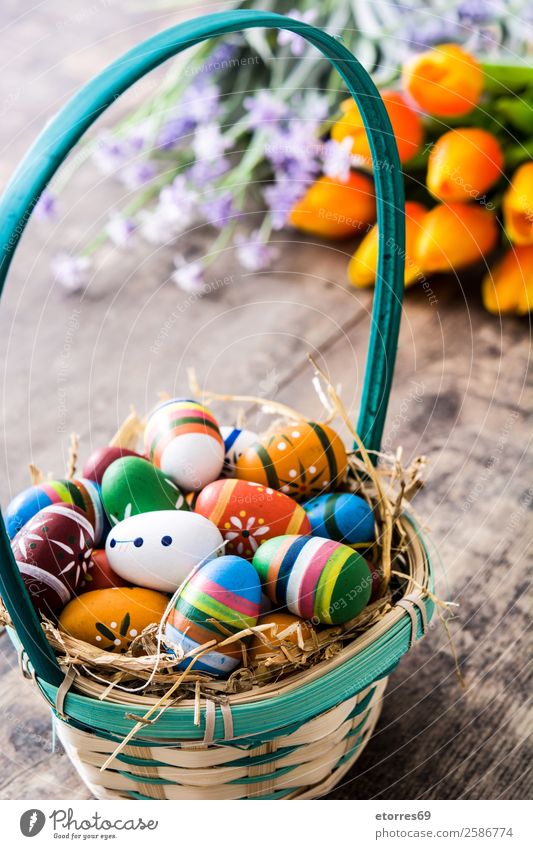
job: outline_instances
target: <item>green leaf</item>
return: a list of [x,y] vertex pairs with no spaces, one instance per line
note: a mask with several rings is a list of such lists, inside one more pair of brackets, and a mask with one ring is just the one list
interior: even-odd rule
[[513,64],[501,62],[485,61],[481,61],[481,66],[485,75],[484,86],[485,91],[491,93],[508,93],[520,90],[530,85],[533,81],[533,65],[529,64]]
[[509,123],[522,132],[529,134],[533,133],[533,105],[517,97],[504,97],[499,99],[495,103],[495,111],[497,115],[503,123]]

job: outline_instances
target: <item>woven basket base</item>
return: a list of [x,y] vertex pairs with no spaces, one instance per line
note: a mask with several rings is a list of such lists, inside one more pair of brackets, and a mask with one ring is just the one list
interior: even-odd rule
[[343,778],[362,752],[372,733],[380,713],[383,693],[387,682],[386,677],[328,711],[315,717],[293,732],[252,747],[240,747],[237,739],[232,745],[205,745],[175,740],[162,744],[137,740],[135,744],[128,745],[104,772],[100,768],[118,744],[80,730],[56,718],[57,731],[68,756],[95,798],[207,800],[228,799],[311,799],[325,795]]

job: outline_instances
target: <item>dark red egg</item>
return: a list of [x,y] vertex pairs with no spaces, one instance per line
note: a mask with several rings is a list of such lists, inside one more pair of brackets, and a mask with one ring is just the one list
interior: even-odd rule
[[123,579],[113,571],[108,561],[106,553],[104,549],[94,549],[92,554],[90,567],[87,572],[84,585],[78,594],[100,589],[106,589],[120,587],[131,587],[132,585]]
[[107,468],[117,459],[128,456],[141,457],[138,453],[129,449],[117,446],[105,446],[95,450],[88,459],[83,468],[83,477],[87,478],[101,485],[103,476]]
[[35,608],[39,612],[51,618],[59,613],[84,583],[89,568],[94,537],[93,527],[82,510],[72,505],[57,503],[43,508],[34,515],[16,535],[11,544],[14,556]]

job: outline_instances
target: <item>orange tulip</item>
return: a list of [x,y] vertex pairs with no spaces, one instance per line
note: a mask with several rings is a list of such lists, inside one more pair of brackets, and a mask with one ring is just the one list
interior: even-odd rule
[[373,182],[368,176],[355,172],[351,172],[346,182],[324,176],[320,177],[308,190],[303,198],[295,204],[289,216],[290,223],[299,230],[321,237],[331,239],[343,239],[355,235],[358,230],[375,221],[376,211]]
[[486,209],[474,204],[455,202],[446,205],[440,204],[433,208],[425,217],[422,230],[416,243],[416,258],[423,271],[427,273],[457,270],[474,263],[493,249],[498,239],[498,228],[495,216]]
[[430,154],[426,180],[429,191],[437,198],[444,201],[457,201],[480,198],[501,176],[504,164],[504,157],[498,141],[490,132],[476,128],[462,128],[448,131],[437,140]]
[[[416,153],[422,143],[423,137],[423,129],[420,117],[416,111],[409,106],[399,92],[391,91],[383,91],[382,95],[392,126],[398,149],[401,162],[406,162]],[[371,163],[371,153],[366,133],[360,112],[354,100],[350,98],[341,105],[344,115],[335,123],[331,131],[331,137],[339,142],[348,136],[353,137],[352,153],[362,158],[369,167]]]
[[[364,238],[356,250],[348,266],[348,275],[351,282],[355,287],[366,287],[374,284],[377,270],[378,244],[378,224],[374,226]],[[421,275],[421,271],[415,257],[415,248],[427,210],[419,203],[409,201],[405,203],[406,226],[405,269],[404,281],[405,287],[412,285]]]
[[513,176],[510,187],[504,197],[503,204],[504,222],[507,233],[514,244],[521,245],[533,245],[533,162],[530,161],[519,167]]
[[484,305],[488,311],[495,314],[502,313],[525,315],[533,309],[533,245],[523,245],[508,250],[503,257],[484,278],[482,286],[482,294]]
[[462,116],[470,112],[479,101],[483,86],[483,72],[477,60],[456,44],[443,44],[431,50],[415,56],[406,62],[403,69],[402,77],[404,88],[422,109],[432,115],[444,117]]

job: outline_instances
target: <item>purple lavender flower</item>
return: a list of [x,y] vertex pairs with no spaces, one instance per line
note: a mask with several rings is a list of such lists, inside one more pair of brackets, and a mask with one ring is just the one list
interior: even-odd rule
[[272,223],[273,229],[278,230],[282,229],[287,223],[289,214],[296,202],[303,196],[306,187],[302,183],[283,179],[278,179],[263,190],[263,194],[271,212]]
[[457,14],[459,19],[466,23],[479,25],[490,21],[493,17],[493,11],[488,0],[462,0],[457,7]]
[[193,149],[197,160],[202,160],[210,162],[214,161],[223,154],[230,144],[229,140],[223,137],[219,124],[214,123],[210,123],[198,127],[195,133],[193,144]]
[[197,188],[201,188],[214,182],[229,170],[230,164],[226,157],[220,157],[213,162],[203,161],[204,160],[197,161],[190,167],[186,173],[191,184]]
[[248,110],[248,123],[252,129],[257,129],[262,127],[266,124],[274,123],[285,117],[288,111],[286,104],[281,101],[277,96],[268,91],[260,91],[256,94],[245,98],[243,102],[244,107]]
[[178,175],[170,185],[164,187],[160,192],[157,205],[152,210],[142,210],[139,214],[140,232],[145,239],[152,244],[166,244],[176,238],[178,234],[188,228],[195,217],[197,209],[197,196],[189,187],[186,178],[182,175]]
[[203,65],[199,70],[198,77],[208,76],[222,69],[226,68],[234,57],[237,51],[237,46],[232,43],[222,43],[217,44]]
[[318,92],[311,91],[304,94],[305,95],[298,94],[291,99],[291,109],[299,115],[303,119],[310,122],[314,127],[317,130],[322,122],[328,117],[330,109],[327,97],[319,94]]
[[196,127],[196,121],[189,116],[177,116],[168,120],[163,126],[158,136],[157,145],[160,149],[167,150],[171,150],[193,132]]
[[292,180],[301,181],[307,183],[311,182],[320,168],[319,158],[322,153],[322,143],[314,138],[312,129],[311,131],[304,121],[297,120],[289,123],[287,127],[274,129],[269,135],[269,139],[265,147],[265,156],[271,162],[277,175],[283,178],[287,177]]
[[[306,46],[306,40],[295,33],[284,30],[280,30],[278,34],[278,42],[279,46],[290,45],[291,54],[298,57],[302,55]],[[316,10],[308,10],[303,13],[299,12],[296,8],[287,13],[289,17],[304,23],[312,23],[315,19],[317,15]]]
[[57,214],[57,198],[45,189],[41,195],[35,207],[35,214],[38,219],[50,221],[54,219]]
[[337,179],[345,183],[349,177],[352,158],[353,137],[347,136],[341,142],[331,139],[324,144],[323,167],[324,174],[333,179]]
[[52,270],[57,281],[70,293],[75,293],[80,291],[85,288],[88,279],[91,266],[91,260],[85,256],[72,255],[65,251],[57,253],[52,262]]
[[259,231],[254,231],[247,236],[239,233],[235,235],[236,255],[241,265],[246,269],[250,271],[259,271],[269,266],[272,259],[277,256],[277,251],[263,241]]
[[126,141],[116,138],[111,132],[106,130],[100,134],[97,140],[96,147],[93,154],[93,160],[102,173],[106,175],[112,175],[117,173],[127,160],[129,154],[128,145]]
[[119,175],[120,180],[128,189],[135,190],[140,188],[150,182],[156,174],[156,169],[154,164],[148,160],[142,160],[125,166],[120,170]]
[[135,223],[130,219],[115,213],[110,219],[106,226],[106,232],[111,241],[118,247],[122,249],[126,248],[130,243],[135,227]]
[[181,111],[198,124],[204,124],[215,121],[220,113],[220,89],[206,77],[200,77],[191,84],[186,93]]
[[226,192],[222,194],[212,194],[206,202],[201,205],[201,209],[208,223],[220,229],[224,228],[230,219],[237,215],[237,211],[234,206],[234,201],[231,192]]
[[197,261],[188,263],[182,255],[177,255],[173,258],[176,269],[171,276],[175,283],[183,290],[187,293],[201,295],[207,291],[207,286],[204,277],[204,269],[201,263]]

